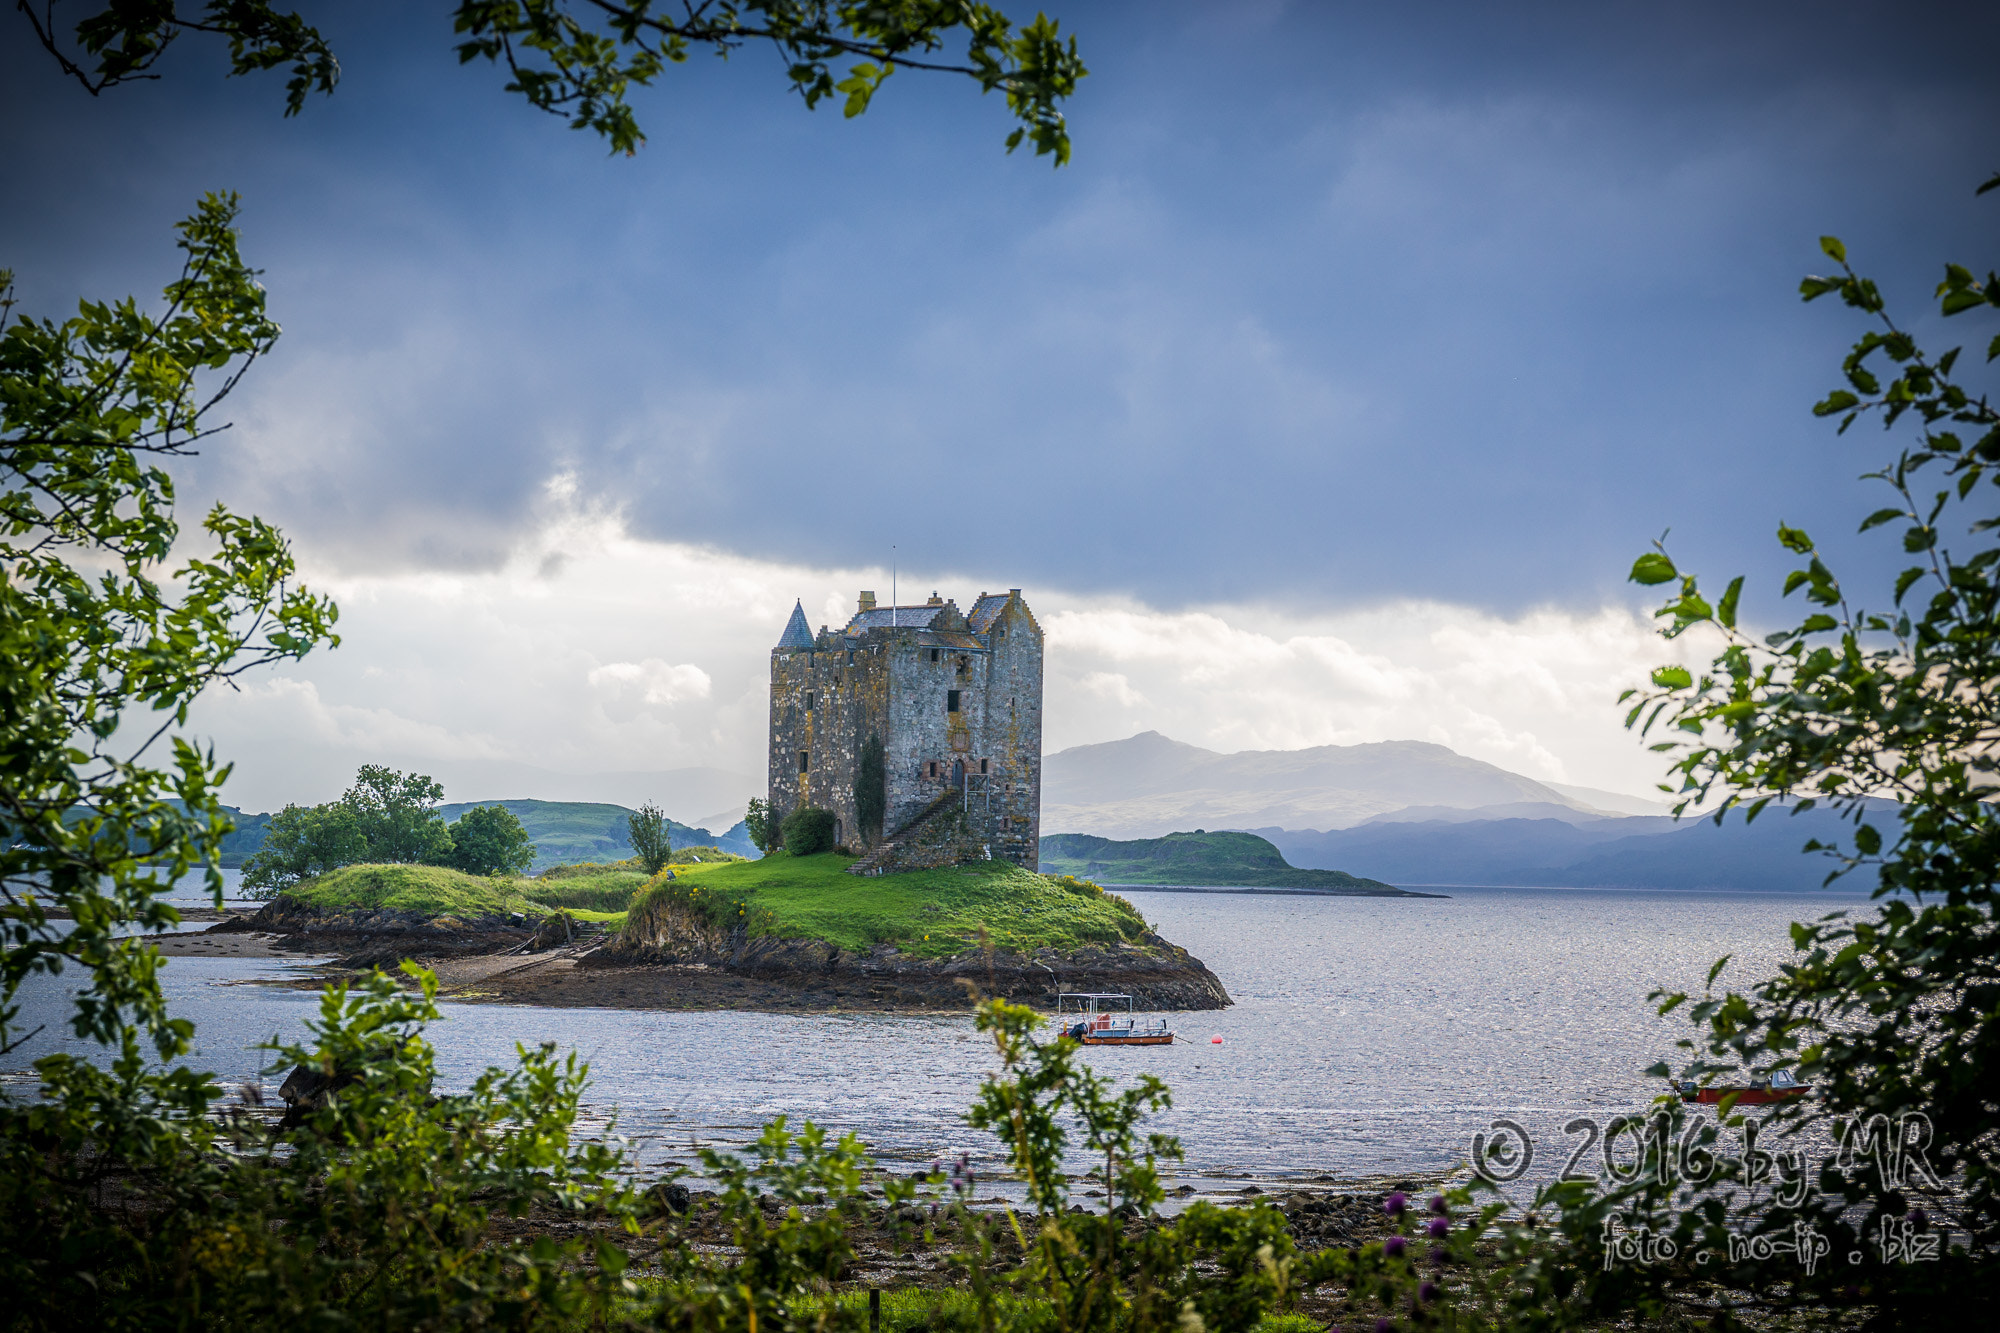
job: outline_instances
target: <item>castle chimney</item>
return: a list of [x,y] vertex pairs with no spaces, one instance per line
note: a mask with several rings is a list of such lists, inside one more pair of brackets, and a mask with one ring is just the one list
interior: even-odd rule
[[876,597],[873,591],[864,590],[859,593],[858,604],[858,611],[863,614],[872,611],[876,608]]
[[941,606],[944,604],[942,599],[934,589],[926,604],[928,606]]

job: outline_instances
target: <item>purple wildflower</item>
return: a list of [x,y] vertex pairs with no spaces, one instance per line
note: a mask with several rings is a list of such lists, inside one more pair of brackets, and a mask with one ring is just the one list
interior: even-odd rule
[[1441,1194],[1436,1194],[1430,1199],[1429,1208],[1432,1213],[1441,1216],[1448,1215],[1448,1208],[1446,1198]]
[[1377,1319],[1375,1325],[1375,1333],[1393,1333],[1394,1325],[1392,1320],[1385,1316]]
[[1427,1303],[1435,1300],[1440,1293],[1436,1284],[1425,1280],[1418,1289],[1418,1297],[1419,1301]]
[[1402,1191],[1396,1191],[1387,1196],[1384,1202],[1383,1207],[1385,1214],[1391,1217],[1399,1216],[1405,1211],[1408,1201],[1407,1197]]
[[1429,1252],[1429,1260],[1433,1267],[1441,1268],[1445,1266],[1448,1260],[1448,1252],[1443,1246],[1433,1246]]
[[1402,1256],[1407,1245],[1404,1237],[1393,1235],[1384,1240],[1384,1252],[1386,1256],[1393,1258]]
[[1427,1227],[1428,1233],[1432,1238],[1442,1239],[1449,1233],[1450,1223],[1446,1217],[1435,1217],[1430,1220]]

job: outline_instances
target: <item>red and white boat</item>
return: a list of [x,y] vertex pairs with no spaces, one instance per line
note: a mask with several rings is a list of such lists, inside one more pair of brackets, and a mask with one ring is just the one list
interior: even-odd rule
[[1748,1084],[1702,1086],[1693,1081],[1676,1081],[1674,1086],[1684,1103],[1717,1104],[1727,1095],[1735,1093],[1735,1105],[1762,1105],[1786,1102],[1802,1098],[1810,1093],[1812,1086],[1798,1082],[1790,1070],[1778,1069],[1767,1075],[1753,1075]]
[[1062,1033],[1086,1045],[1146,1046],[1171,1044],[1175,1038],[1164,1018],[1141,1023],[1134,1014],[1132,997],[1126,994],[1108,993],[1065,993],[1058,997],[1057,1021]]

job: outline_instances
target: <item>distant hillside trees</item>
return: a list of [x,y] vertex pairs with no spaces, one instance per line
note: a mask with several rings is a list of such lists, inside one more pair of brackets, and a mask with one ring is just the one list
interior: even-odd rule
[[658,873],[667,865],[672,853],[671,827],[663,811],[657,806],[649,802],[642,805],[628,817],[629,838],[636,857],[649,875]]
[[244,863],[242,885],[247,897],[268,898],[297,883],[345,865],[383,863],[446,865],[473,874],[518,874],[532,862],[536,851],[518,817],[500,805],[476,807],[448,826],[440,811],[444,788],[428,775],[406,774],[377,765],[363,765],[353,786],[336,801],[309,807],[289,805],[271,818],[262,848]]

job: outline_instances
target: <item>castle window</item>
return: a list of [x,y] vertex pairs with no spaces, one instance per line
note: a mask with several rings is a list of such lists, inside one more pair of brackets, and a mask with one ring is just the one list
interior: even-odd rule
[[956,713],[960,712],[960,701],[961,691],[955,689],[947,691],[947,713]]
[[983,757],[980,761],[980,772],[983,776],[989,772],[989,760]]
[[929,660],[934,663],[940,661],[941,654],[941,650],[936,648],[931,648],[929,656]]
[[799,751],[799,772],[804,773],[809,772],[809,751]]
[[815,707],[815,692],[808,690],[805,694],[805,709],[809,712],[813,711]]
[[934,761],[930,761],[927,766],[927,777],[934,778],[937,776],[938,764]]

